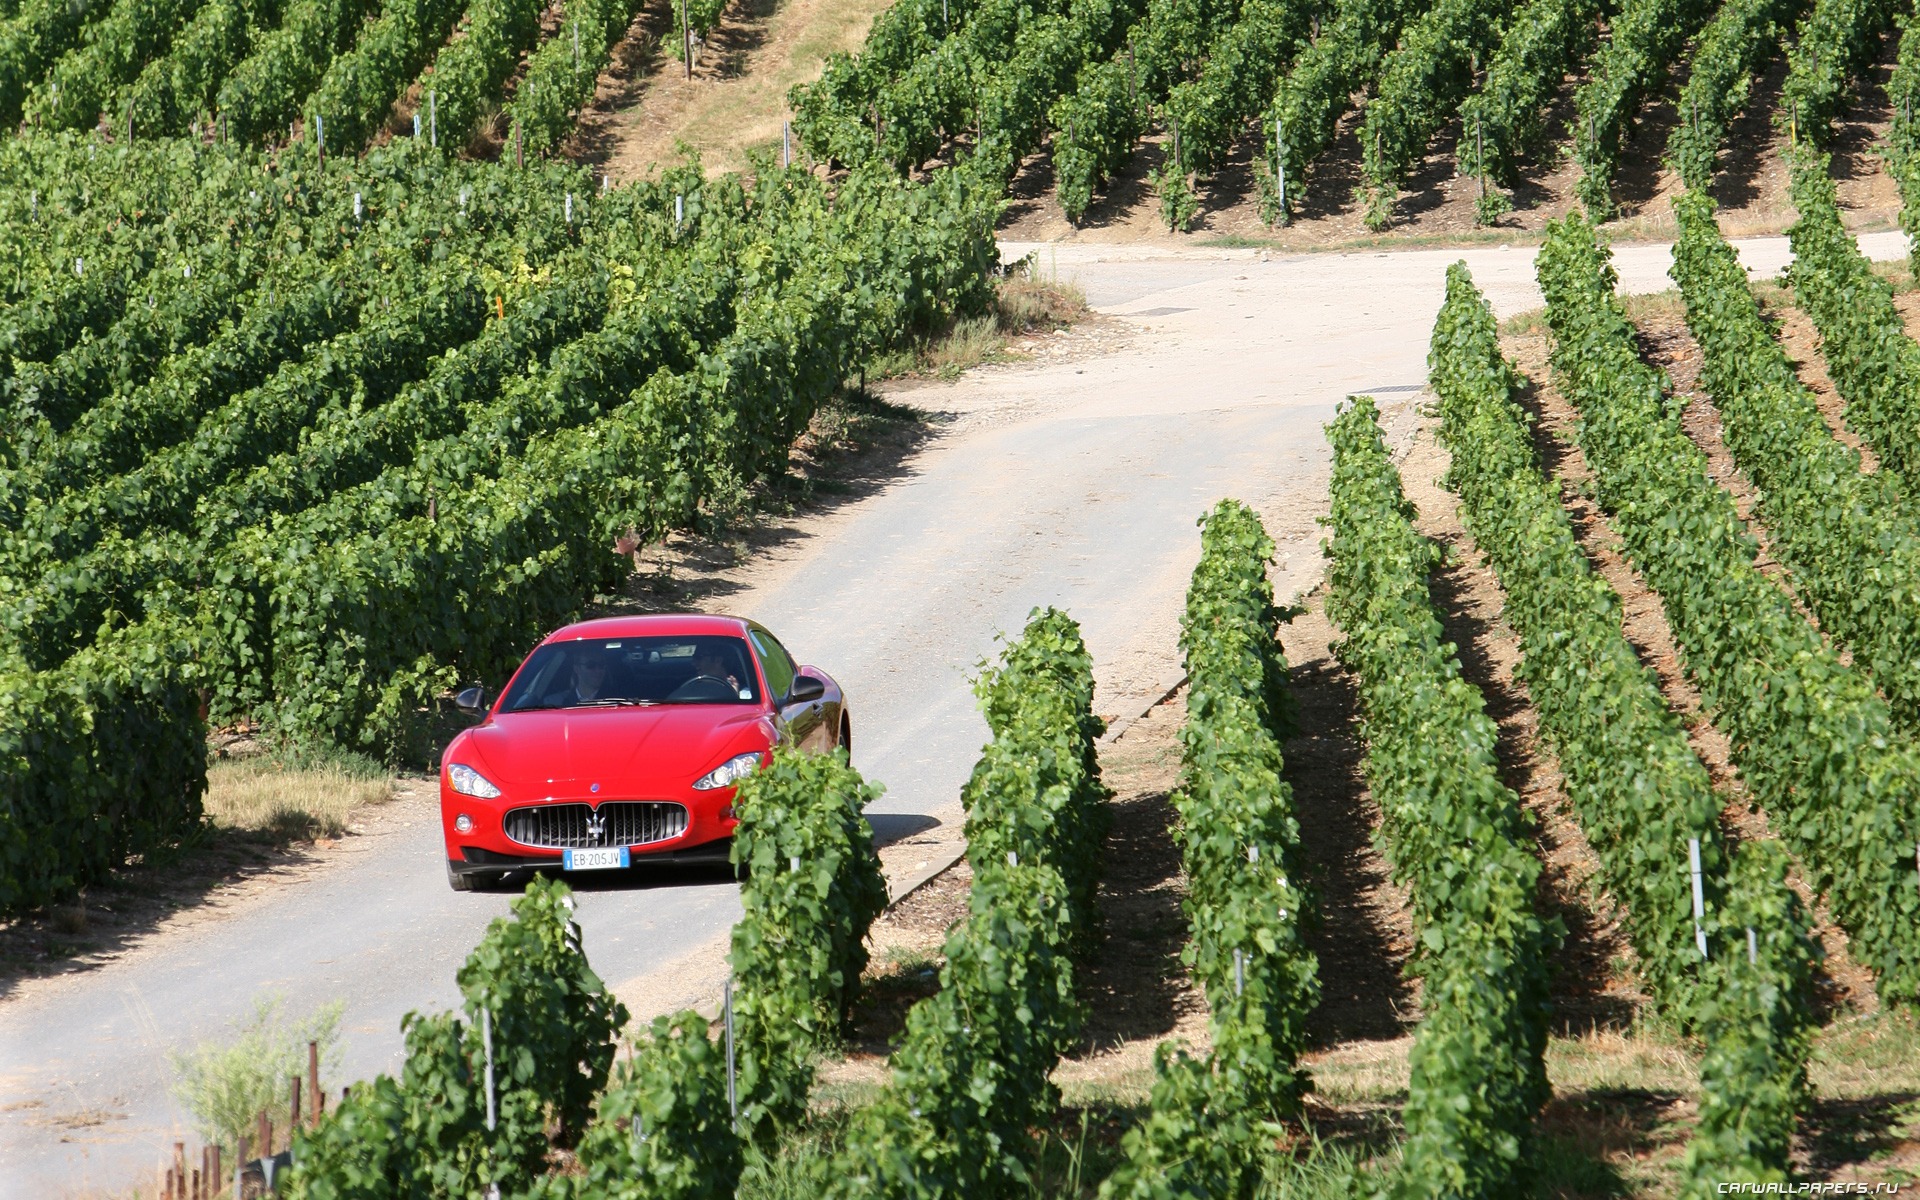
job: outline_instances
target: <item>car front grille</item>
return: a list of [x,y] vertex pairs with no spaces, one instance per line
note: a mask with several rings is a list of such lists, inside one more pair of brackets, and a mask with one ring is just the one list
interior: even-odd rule
[[[595,807],[580,802],[515,808],[505,814],[504,829],[509,839],[526,846],[558,848],[586,848],[600,846],[633,846],[668,840],[684,834],[688,823],[687,809],[680,804],[667,802],[608,801]],[[601,824],[596,838],[595,816]]]

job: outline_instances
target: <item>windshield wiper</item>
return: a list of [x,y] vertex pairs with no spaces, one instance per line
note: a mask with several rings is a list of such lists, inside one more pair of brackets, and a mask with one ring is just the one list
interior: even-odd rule
[[652,700],[632,698],[616,698],[608,697],[578,701],[565,708],[605,707],[652,706],[660,702]]

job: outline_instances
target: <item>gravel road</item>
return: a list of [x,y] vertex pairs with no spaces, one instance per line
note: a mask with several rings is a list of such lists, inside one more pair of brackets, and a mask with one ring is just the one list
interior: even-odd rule
[[[1198,547],[1194,519],[1218,498],[1234,494],[1259,508],[1281,549],[1281,596],[1314,585],[1329,459],[1321,428],[1346,393],[1371,390],[1402,424],[1424,381],[1426,344],[1449,262],[1464,256],[1503,315],[1539,305],[1529,247],[1269,256],[1255,250],[1179,251],[1081,245],[1004,248],[1079,284],[1106,318],[1056,340],[1032,362],[976,370],[955,383],[914,388],[895,397],[940,415],[939,431],[881,488],[800,523],[746,569],[719,607],[764,620],[796,653],[842,680],[854,705],[856,764],[888,788],[871,821],[903,862],[959,837],[958,790],[986,734],[965,681],[1034,605],[1062,604],[1081,621],[1097,663],[1102,711],[1117,715],[1177,673],[1177,615]],[[297,1011],[337,997],[346,1001],[343,1081],[398,1067],[402,1014],[454,1005],[456,968],[507,897],[450,893],[424,792],[336,852],[329,867],[283,886],[260,888],[163,927],[112,960],[58,978],[0,986],[0,1196],[34,1198],[121,1191],[153,1170],[186,1121],[169,1092],[168,1052],[217,1037],[263,993],[282,992]],[[593,964],[645,1016],[716,994],[738,895],[730,881],[711,873],[584,889],[578,907]],[[1625,289],[1665,288],[1666,246],[1630,246],[1616,258]],[[1741,244],[1754,273],[1771,276],[1789,258],[1783,237]],[[1897,232],[1862,239],[1874,258],[1906,254]]]

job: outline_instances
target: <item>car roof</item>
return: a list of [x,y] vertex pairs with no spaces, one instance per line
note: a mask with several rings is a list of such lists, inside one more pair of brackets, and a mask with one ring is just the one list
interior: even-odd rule
[[558,629],[542,640],[546,644],[590,638],[656,636],[744,636],[749,624],[739,617],[690,613],[663,613],[601,618],[577,622]]

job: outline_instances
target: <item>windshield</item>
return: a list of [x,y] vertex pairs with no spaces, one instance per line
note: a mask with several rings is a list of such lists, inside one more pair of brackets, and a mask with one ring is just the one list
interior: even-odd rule
[[758,680],[751,668],[745,640],[735,636],[594,638],[538,646],[517,675],[503,700],[502,712],[663,704],[743,704],[759,702]]

